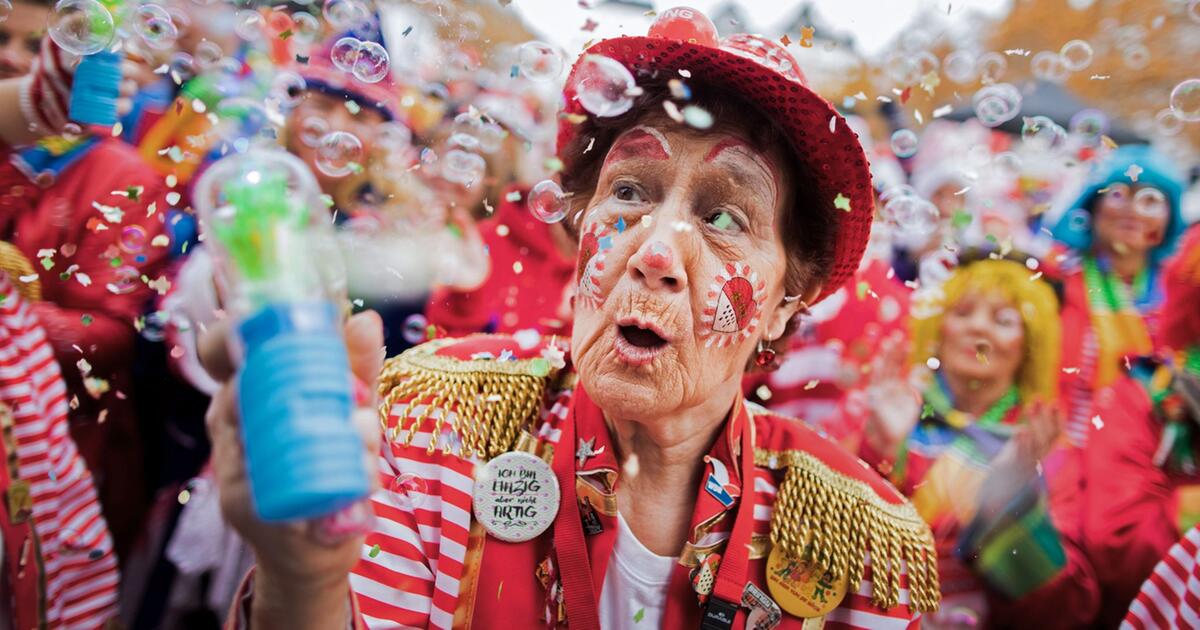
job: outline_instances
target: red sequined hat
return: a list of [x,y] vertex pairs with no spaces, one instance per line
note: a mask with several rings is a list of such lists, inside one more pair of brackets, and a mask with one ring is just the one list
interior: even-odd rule
[[[807,86],[805,78],[793,56],[778,43],[755,35],[736,34],[719,41],[713,22],[695,9],[677,7],[661,13],[645,37],[626,36],[604,40],[588,48],[574,65],[564,88],[565,114],[588,115],[576,96],[576,76],[586,55],[602,55],[622,63],[637,80],[652,76],[678,77],[681,69],[703,84],[730,91],[754,103],[785,130],[802,169],[809,174],[821,204],[837,209],[832,268],[818,301],[840,288],[855,272],[867,244],[873,217],[873,198],[868,161],[855,133],[833,106]],[[565,116],[560,118],[557,144],[559,156],[569,171],[575,158],[567,152],[580,127]]]

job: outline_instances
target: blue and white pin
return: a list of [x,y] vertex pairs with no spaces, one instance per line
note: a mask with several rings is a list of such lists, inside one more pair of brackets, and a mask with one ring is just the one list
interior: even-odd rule
[[703,459],[710,464],[712,468],[705,482],[705,490],[726,508],[731,507],[735,502],[736,498],[740,496],[740,487],[731,482],[729,474],[724,464],[719,460],[707,455]]

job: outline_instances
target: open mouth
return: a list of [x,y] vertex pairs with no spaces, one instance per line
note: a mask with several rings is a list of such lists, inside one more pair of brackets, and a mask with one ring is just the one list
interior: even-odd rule
[[651,329],[639,327],[635,325],[623,325],[619,327],[619,332],[625,341],[638,348],[658,348],[666,345],[666,340]]
[[649,363],[668,345],[668,341],[661,332],[652,326],[641,323],[628,322],[618,324],[616,348],[619,355],[628,363],[635,365],[643,365]]

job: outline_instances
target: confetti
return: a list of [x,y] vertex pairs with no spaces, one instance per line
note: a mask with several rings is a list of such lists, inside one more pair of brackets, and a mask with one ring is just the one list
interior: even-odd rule
[[381,550],[380,544],[376,543],[371,548],[368,553],[368,557],[372,558],[376,558],[379,554]]
[[841,193],[839,192],[834,200],[834,204],[835,208],[848,212],[851,212],[851,206],[850,199]]
[[1133,182],[1137,182],[1140,175],[1144,170],[1143,168],[1136,164],[1131,164],[1124,173]]
[[819,379],[812,379],[807,382],[804,386],[804,391],[809,391],[817,387],[820,383]]
[[640,623],[645,615],[645,608],[640,608],[633,616],[633,621],[636,623]]

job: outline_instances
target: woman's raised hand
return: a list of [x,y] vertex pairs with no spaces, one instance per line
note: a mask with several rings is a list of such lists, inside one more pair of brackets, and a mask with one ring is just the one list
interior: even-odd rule
[[[313,521],[271,525],[258,519],[252,505],[241,436],[234,363],[227,348],[231,331],[226,319],[206,330],[200,341],[200,356],[205,369],[222,385],[210,403],[206,419],[213,447],[211,459],[224,516],[254,550],[257,562],[252,613],[252,627],[322,628],[345,627],[349,613],[348,573],[360,557],[363,537],[373,523],[373,514],[367,500],[331,516]],[[376,470],[380,434],[373,385],[382,366],[383,349],[382,321],[376,313],[369,311],[352,316],[345,325],[345,338],[352,372],[370,394],[358,406],[353,417],[363,439],[364,464],[369,472]],[[379,476],[368,474],[374,485]]]
[[899,332],[895,332],[882,341],[879,353],[871,363],[866,391],[869,408],[865,430],[865,438],[869,446],[879,455],[889,460],[895,456],[900,446],[907,438],[919,418],[921,406],[921,395],[908,381],[908,355],[904,335]]

